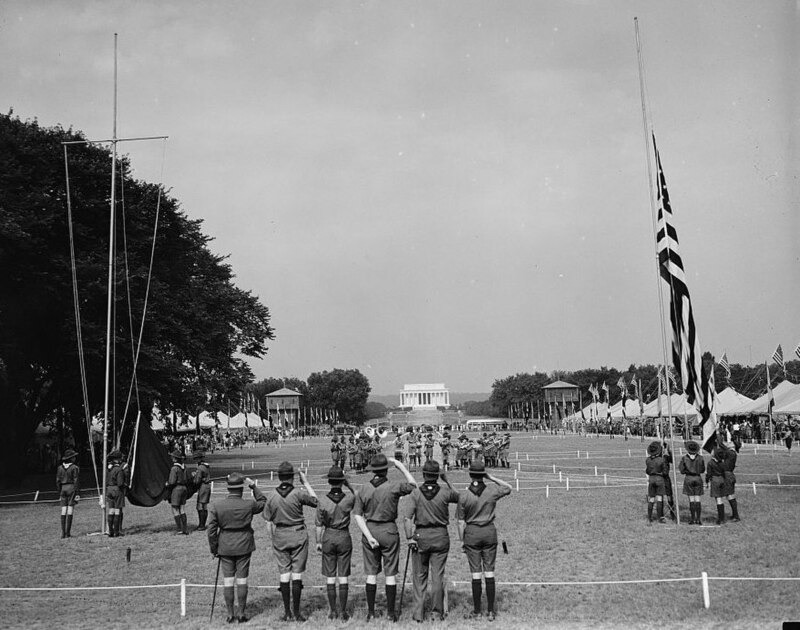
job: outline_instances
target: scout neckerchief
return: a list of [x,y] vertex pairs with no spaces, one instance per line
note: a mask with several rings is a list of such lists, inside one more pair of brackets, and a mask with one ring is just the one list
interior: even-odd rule
[[374,488],[377,488],[384,483],[388,481],[388,477],[384,476],[375,475],[371,481],[370,482]]
[[481,480],[473,480],[469,487],[469,491],[473,493],[476,496],[480,497],[482,493],[486,487],[485,483]]
[[73,462],[62,462],[62,465],[65,470],[68,470],[70,466],[74,465],[73,464]]
[[341,487],[332,487],[329,492],[326,496],[332,501],[337,504],[343,499],[345,495]]
[[437,495],[441,488],[436,482],[427,482],[426,480],[420,488],[420,490],[424,497],[429,501],[430,501]]
[[288,481],[284,481],[275,489],[283,498],[287,497],[289,493],[291,493],[294,488],[293,484]]

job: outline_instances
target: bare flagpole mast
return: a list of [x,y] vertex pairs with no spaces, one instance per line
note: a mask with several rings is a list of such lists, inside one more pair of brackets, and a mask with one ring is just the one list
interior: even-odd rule
[[[657,238],[657,223],[653,172],[651,158],[651,127],[647,112],[645,75],[638,22],[638,18],[634,17],[635,34],[638,64],[644,135],[646,151],[646,159],[650,197],[651,214],[656,251],[656,263],[659,304],[659,310],[661,325],[662,348],[665,370],[664,379],[665,383],[667,410],[669,420],[670,440],[671,451],[675,454],[670,385],[667,371],[669,363],[668,358],[666,333],[664,313],[664,300],[661,282]],[[677,471],[673,461],[672,470],[673,481],[672,488],[673,498],[676,499],[677,487]],[[680,518],[677,499],[675,501],[675,508],[676,524],[680,526]]]

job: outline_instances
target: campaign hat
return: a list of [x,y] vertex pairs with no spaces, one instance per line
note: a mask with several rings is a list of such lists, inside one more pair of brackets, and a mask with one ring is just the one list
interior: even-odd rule
[[284,477],[290,477],[294,476],[294,469],[291,463],[286,461],[280,463],[278,467],[277,472],[279,478]]
[[107,455],[107,459],[111,461],[115,461],[119,462],[123,459],[121,451],[117,449],[116,449],[112,451]]
[[337,466],[333,466],[328,470],[327,478],[329,482],[335,481],[336,482],[345,481],[345,476],[341,468]]
[[440,467],[438,462],[434,460],[427,460],[423,465],[422,469],[423,477],[438,477],[440,471]]
[[65,461],[77,458],[78,454],[77,452],[72,449],[67,449],[63,455],[62,457],[62,461]]
[[375,472],[381,471],[388,470],[388,461],[385,455],[380,452],[372,457],[368,466],[367,470]]
[[485,476],[486,474],[485,466],[483,462],[476,460],[471,460],[468,472],[470,476]]
[[238,472],[232,472],[227,477],[227,486],[229,489],[244,488],[245,478]]
[[174,459],[180,460],[184,460],[185,458],[184,454],[178,449],[172,450],[171,457]]
[[691,454],[695,454],[699,453],[700,449],[700,445],[695,441],[691,440],[684,441],[684,443],[687,453]]
[[650,456],[656,456],[661,455],[662,451],[662,444],[658,441],[653,441],[647,446],[647,451]]

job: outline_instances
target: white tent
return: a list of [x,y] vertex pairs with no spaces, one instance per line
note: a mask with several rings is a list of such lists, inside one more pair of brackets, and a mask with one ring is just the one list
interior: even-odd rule
[[[625,416],[629,419],[640,417],[640,409],[638,400],[630,398],[626,400],[625,409]],[[622,407],[622,401],[620,401],[611,407],[611,417],[620,419],[623,418]]]
[[[789,403],[795,398],[800,390],[800,385],[795,385],[787,381],[783,381],[771,390],[775,401],[775,409],[780,408]],[[728,414],[733,415],[768,414],[769,393],[767,392],[755,400],[746,403],[729,411]]]
[[660,408],[658,398],[645,405],[644,414],[647,417],[659,417],[659,409],[661,417],[665,417],[671,412],[673,417],[677,417],[681,418],[685,415],[688,418],[693,420],[697,414],[695,407],[688,404],[684,395],[672,392],[669,398],[670,406],[667,403],[668,399],[665,393],[660,396]]
[[738,392],[730,387],[728,387],[717,393],[716,399],[715,412],[719,415],[724,415],[729,413],[733,410],[746,404],[752,402],[752,399]]
[[776,399],[776,404],[773,410],[773,414],[787,415],[792,414],[800,414],[800,385],[794,385],[794,387],[780,403]]

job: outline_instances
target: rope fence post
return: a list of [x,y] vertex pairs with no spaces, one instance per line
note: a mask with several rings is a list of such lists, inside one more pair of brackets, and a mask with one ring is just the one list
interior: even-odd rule
[[181,610],[181,617],[186,617],[186,579],[182,577],[180,585]]
[[520,488],[519,487],[519,479],[516,479],[516,491],[518,492]]
[[546,487],[546,498],[549,498],[549,492],[550,488],[548,484]]
[[569,491],[569,477],[566,477],[566,490]]
[[705,571],[701,573],[702,580],[703,598],[704,608],[709,610],[710,606],[710,597],[708,579],[708,575]]
[[34,502],[35,504],[38,500],[39,494],[39,490],[37,490],[34,497]]
[[752,484],[753,488],[753,492],[755,496],[757,494],[756,489],[756,484],[754,481]]

